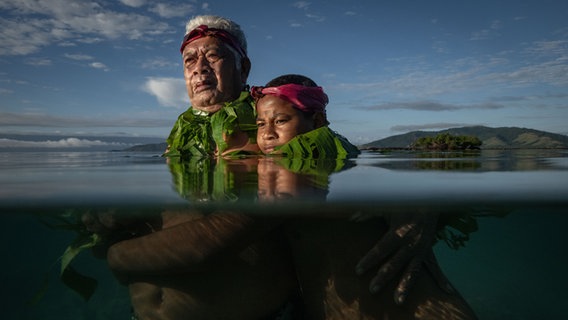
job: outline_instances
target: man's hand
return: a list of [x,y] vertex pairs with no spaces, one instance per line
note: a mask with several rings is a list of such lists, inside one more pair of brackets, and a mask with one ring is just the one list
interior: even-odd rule
[[394,293],[394,299],[397,304],[403,304],[409,292],[415,283],[423,267],[426,266],[442,289],[448,292],[454,291],[449,282],[440,269],[436,261],[432,250],[432,246],[435,240],[438,214],[414,213],[397,213],[388,218],[389,228],[387,232],[379,241],[359,262],[356,268],[357,274],[362,274],[382,263],[375,277],[371,280],[370,287],[371,293],[376,293],[383,289],[385,285],[397,275],[403,273]]

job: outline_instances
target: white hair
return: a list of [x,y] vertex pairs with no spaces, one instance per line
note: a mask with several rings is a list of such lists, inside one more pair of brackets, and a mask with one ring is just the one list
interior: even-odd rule
[[210,28],[214,28],[224,30],[228,32],[235,37],[239,44],[243,49],[246,54],[247,50],[247,42],[244,33],[239,25],[233,21],[223,17],[211,15],[200,15],[192,18],[187,22],[185,36],[200,25],[205,25]]

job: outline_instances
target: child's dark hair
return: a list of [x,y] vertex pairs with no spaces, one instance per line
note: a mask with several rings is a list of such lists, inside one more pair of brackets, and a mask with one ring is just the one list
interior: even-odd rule
[[295,84],[302,85],[308,87],[317,87],[318,85],[311,79],[305,76],[297,74],[286,74],[288,75],[283,75],[273,79],[267,83],[265,87],[275,87],[287,84]]

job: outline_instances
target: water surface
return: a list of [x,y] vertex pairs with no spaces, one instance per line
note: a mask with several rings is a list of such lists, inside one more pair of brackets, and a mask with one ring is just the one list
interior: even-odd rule
[[[479,228],[462,249],[454,250],[439,241],[435,250],[444,271],[482,319],[514,319],[559,318],[565,315],[568,258],[564,253],[568,238],[565,229],[568,223],[568,152],[564,150],[484,150],[471,153],[365,152],[357,159],[328,167],[327,176],[314,183],[316,188],[301,190],[304,194],[315,190],[318,211],[312,206],[300,214],[355,212],[368,214],[412,210],[450,214],[476,214]],[[7,319],[124,319],[130,316],[129,294],[113,277],[104,262],[87,253],[80,254],[74,262],[75,266],[99,281],[93,297],[86,301],[58,280],[59,257],[74,238],[73,231],[50,228],[44,224],[46,219],[65,214],[69,217],[90,210],[119,207],[122,211],[205,205],[212,202],[223,205],[259,208],[260,169],[251,176],[248,163],[242,162],[204,174],[200,171],[177,176],[161,157],[150,153],[101,152],[0,152],[0,209],[6,230],[2,234],[2,251],[5,255],[2,266],[3,300],[9,305]],[[255,212],[261,214],[287,213],[286,207],[278,206],[278,210]],[[291,162],[288,169],[295,168],[297,173],[307,169]],[[280,190],[278,194],[291,197],[290,193]]]

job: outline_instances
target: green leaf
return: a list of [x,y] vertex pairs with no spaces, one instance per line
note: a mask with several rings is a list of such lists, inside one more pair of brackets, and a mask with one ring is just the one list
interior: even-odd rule
[[209,114],[195,109],[191,107],[178,118],[166,141],[170,147],[170,151],[163,156],[174,157],[179,156],[186,159],[192,156],[205,156],[212,155],[216,148],[220,154],[224,152],[228,147],[224,137],[229,136],[237,130],[247,133],[250,141],[252,142],[256,141],[256,125],[255,121],[256,117],[253,101],[248,92],[242,92],[239,98],[234,101],[227,103],[218,111],[213,114]]
[[277,147],[273,154],[280,154],[288,158],[319,159],[344,159],[348,157],[355,156],[361,152],[345,138],[327,127],[322,127],[297,136],[284,145]]
[[82,250],[94,247],[96,245],[101,242],[101,237],[96,234],[91,234],[87,235],[79,235],[75,240],[65,251],[61,258],[61,269],[60,274],[62,275],[69,266],[71,262]]

